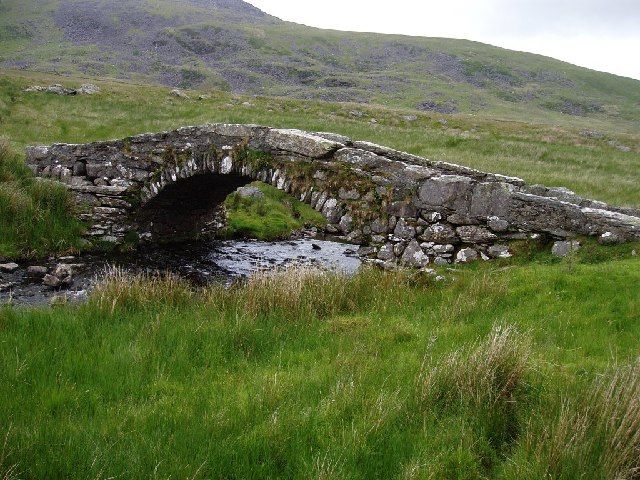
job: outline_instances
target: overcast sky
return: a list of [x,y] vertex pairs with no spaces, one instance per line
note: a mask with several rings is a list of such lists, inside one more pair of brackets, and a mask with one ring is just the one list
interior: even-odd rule
[[640,0],[400,0],[388,1],[366,0],[247,0],[252,4],[281,19],[318,27],[354,31],[362,31],[469,39],[517,50],[543,54],[590,68],[640,79]]

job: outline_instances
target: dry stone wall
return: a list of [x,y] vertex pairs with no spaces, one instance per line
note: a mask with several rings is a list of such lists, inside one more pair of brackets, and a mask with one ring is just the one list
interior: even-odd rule
[[27,163],[37,175],[64,183],[75,194],[82,220],[88,223],[87,237],[120,244],[129,232],[137,232],[143,238],[149,237],[136,222],[136,214],[142,206],[161,193],[166,186],[192,176],[207,173],[262,180],[307,202],[327,218],[326,232],[362,245],[360,253],[382,263],[422,267],[430,263],[442,264],[509,255],[507,242],[536,235],[562,240],[580,235],[600,237],[603,243],[640,240],[640,213],[580,197],[565,189],[526,184],[518,178],[482,172],[454,164],[429,160],[396,150],[330,133],[312,133],[250,125],[211,124],[152,134],[143,134],[120,140],[75,145],[63,144],[27,148]]

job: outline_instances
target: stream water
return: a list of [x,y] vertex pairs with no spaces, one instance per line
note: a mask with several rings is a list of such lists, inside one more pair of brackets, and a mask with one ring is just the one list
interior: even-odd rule
[[82,301],[86,299],[93,285],[100,281],[111,267],[118,267],[130,272],[147,274],[172,273],[187,279],[195,286],[205,286],[213,282],[221,282],[227,284],[260,270],[270,270],[294,265],[317,266],[352,274],[358,269],[361,263],[357,256],[357,246],[329,241],[304,239],[276,242],[242,241],[213,241],[149,246],[129,254],[105,255],[88,254],[75,257],[54,258],[36,264],[52,268],[61,263],[74,265],[73,283],[67,288],[53,288],[44,286],[41,279],[29,278],[27,267],[37,263],[21,264],[19,269],[12,273],[0,272],[0,285],[4,285],[4,291],[0,292],[0,303],[10,302],[15,305],[47,305],[55,297],[65,297],[70,301]]

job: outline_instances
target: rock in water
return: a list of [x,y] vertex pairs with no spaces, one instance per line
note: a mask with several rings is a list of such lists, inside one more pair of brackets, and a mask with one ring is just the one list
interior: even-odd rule
[[48,272],[48,268],[43,266],[30,266],[27,270],[27,274],[29,278],[40,279],[42,279]]
[[50,274],[46,274],[43,279],[43,283],[44,285],[49,287],[56,288],[60,286],[61,282],[59,278],[55,276]]
[[52,274],[46,274],[43,279],[43,284],[50,287],[54,288],[71,285],[73,282],[73,266],[68,264],[58,264],[53,270]]
[[12,273],[16,271],[19,267],[19,265],[15,263],[7,263],[5,264],[0,264],[0,271],[8,273]]

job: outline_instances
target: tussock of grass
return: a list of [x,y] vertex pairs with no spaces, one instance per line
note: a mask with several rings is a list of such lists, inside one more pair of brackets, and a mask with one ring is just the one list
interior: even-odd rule
[[20,157],[11,150],[5,141],[0,140],[0,257],[35,256],[58,252],[64,252],[78,248],[81,227],[78,221],[73,218],[73,205],[69,194],[63,186],[41,179],[35,179]]
[[523,392],[530,351],[527,340],[517,333],[513,327],[495,327],[486,340],[471,348],[467,346],[462,350],[456,351],[435,365],[430,365],[421,378],[421,397],[424,402],[434,401],[446,406],[458,402],[478,408],[496,409],[517,401]]
[[546,478],[576,478],[582,476],[587,464],[593,478],[600,478],[620,480],[634,480],[640,478],[640,358],[634,364],[615,368],[594,381],[583,398],[567,398],[562,401],[557,417],[551,420],[540,419],[527,434],[522,444],[527,457],[527,461],[517,462],[512,467],[515,475],[539,475]]
[[[480,464],[489,469],[498,462],[515,446],[522,427],[519,412],[525,408],[528,402],[527,376],[531,374],[530,355],[530,341],[511,326],[493,328],[487,337],[474,345],[464,345],[438,361],[426,360],[421,373],[418,377],[418,400],[426,416],[435,416],[441,423],[454,425],[462,421],[463,429],[456,434],[462,437],[469,435],[474,439],[467,449],[470,464]],[[449,477],[441,461],[433,464],[427,469],[431,478]],[[455,468],[463,468],[463,461]]]
[[168,307],[174,307],[184,305],[193,298],[193,291],[186,281],[174,275],[153,275],[131,274],[122,269],[113,267],[107,270],[103,279],[92,292],[90,299],[90,305],[101,311],[110,313],[134,311],[152,305],[161,304]]

